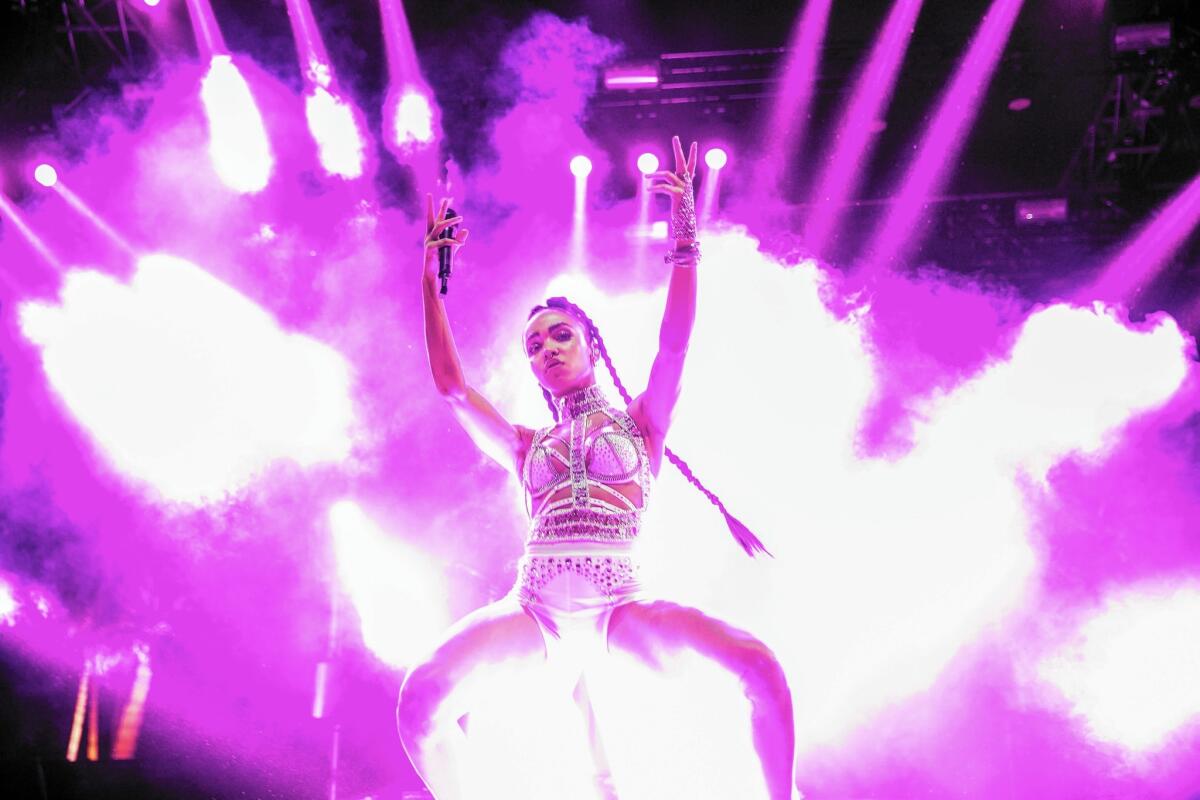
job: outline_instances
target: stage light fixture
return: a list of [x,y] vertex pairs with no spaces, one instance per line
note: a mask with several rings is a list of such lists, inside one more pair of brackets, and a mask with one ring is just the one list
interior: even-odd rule
[[632,90],[654,88],[659,85],[658,66],[656,62],[651,64],[627,65],[610,67],[604,71],[603,82],[606,89]]
[[34,179],[43,186],[49,188],[55,186],[58,180],[58,175],[56,170],[52,165],[45,163],[41,163],[34,169]]
[[143,0],[144,4],[148,7],[152,8],[156,7],[160,4],[161,0]]
[[1143,52],[1156,49],[1162,49],[1170,47],[1172,42],[1171,27],[1170,22],[1155,22],[1149,23],[1116,26],[1113,37],[1113,50],[1118,53],[1135,52]]
[[1068,217],[1068,204],[1066,198],[1040,198],[1038,199],[1020,200],[1015,205],[1015,221],[1018,225],[1039,224],[1050,222],[1065,222]]
[[586,155],[577,155],[571,159],[569,166],[572,173],[578,178],[582,178],[588,176],[592,170],[592,162]]
[[715,147],[708,150],[705,154],[705,163],[710,169],[717,170],[721,169],[728,163],[728,156],[725,150],[719,147]]
[[636,163],[637,167],[641,174],[648,175],[658,170],[660,165],[658,157],[654,154],[646,151],[639,156]]

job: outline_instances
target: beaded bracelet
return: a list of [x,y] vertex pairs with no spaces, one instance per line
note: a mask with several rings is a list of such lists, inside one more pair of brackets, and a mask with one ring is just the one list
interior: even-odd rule
[[682,247],[677,247],[668,251],[664,258],[664,263],[672,264],[682,267],[693,267],[699,262],[701,255],[699,242],[693,240],[691,243]]

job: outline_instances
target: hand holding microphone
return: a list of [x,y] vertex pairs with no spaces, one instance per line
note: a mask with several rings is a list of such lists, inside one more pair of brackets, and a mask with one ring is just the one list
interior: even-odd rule
[[[443,198],[435,215],[432,195],[427,193],[427,228],[424,244],[425,259],[424,272],[427,279],[435,278],[440,281],[440,294],[447,294],[448,280],[451,274],[453,253],[466,242],[469,231],[458,226],[463,220],[449,206],[452,198]],[[432,254],[436,249],[438,258],[433,259]],[[434,273],[434,263],[438,267]]]

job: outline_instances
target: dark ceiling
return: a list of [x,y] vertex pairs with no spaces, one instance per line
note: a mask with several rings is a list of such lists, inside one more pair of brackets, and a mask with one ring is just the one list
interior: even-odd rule
[[[1073,180],[1068,172],[1117,70],[1109,45],[1115,24],[1163,19],[1173,21],[1180,45],[1172,55],[1179,78],[1173,101],[1182,108],[1185,126],[1198,121],[1194,97],[1200,93],[1194,43],[1200,24],[1200,3],[1193,0],[1029,0],[1024,6],[949,189],[950,193],[1060,192]],[[497,96],[490,81],[505,41],[531,14],[544,9],[566,18],[588,17],[595,31],[623,44],[627,58],[654,57],[663,52],[785,47],[801,3],[695,0],[686,3],[621,0],[518,0],[501,4],[450,0],[436,4],[409,3],[409,17],[424,70],[441,101],[451,150],[460,162],[472,163],[486,123],[511,101]],[[63,3],[44,0],[6,0],[0,34],[0,153],[11,159],[33,138],[51,133],[67,104],[113,91],[119,80],[151,74],[160,57],[135,35],[133,63],[122,65],[100,42],[77,38],[80,65],[77,70],[62,28]],[[985,0],[928,0],[922,11],[862,198],[887,196],[941,89],[989,3]],[[803,201],[806,176],[830,134],[830,123],[851,85],[854,72],[891,6],[891,0],[857,0],[833,3],[807,150],[798,156],[791,200]],[[339,75],[369,114],[377,116],[385,79],[377,0],[311,0]],[[212,0],[230,48],[250,54],[285,80],[300,86],[284,1]],[[641,126],[661,135],[664,124],[698,127],[697,136],[713,135],[705,127],[710,121],[738,146],[753,148],[763,113],[762,103],[729,104],[720,120],[684,106],[670,119],[638,120],[595,109],[590,120],[591,132],[609,143]],[[1192,176],[1199,161],[1192,151],[1131,187],[1158,196]],[[186,12],[179,0],[165,0],[155,14],[174,14],[186,29]],[[1019,96],[1033,101],[1025,111],[1009,111],[1008,103]],[[114,2],[86,4],[111,15]]]

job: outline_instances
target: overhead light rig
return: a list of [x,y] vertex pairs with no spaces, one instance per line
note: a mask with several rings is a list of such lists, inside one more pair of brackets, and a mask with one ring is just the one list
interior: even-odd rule
[[1086,130],[1083,142],[1063,177],[1062,186],[1105,196],[1175,186],[1193,176],[1200,164],[1200,34],[1181,25],[1163,21],[1116,26],[1111,42],[1112,62],[1115,72],[1094,119]]

